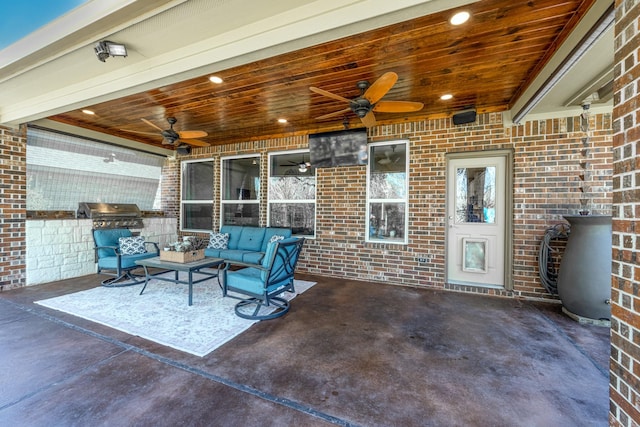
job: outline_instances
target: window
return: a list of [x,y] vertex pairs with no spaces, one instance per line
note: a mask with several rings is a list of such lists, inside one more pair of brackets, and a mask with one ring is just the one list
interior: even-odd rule
[[456,168],[456,198],[455,203],[456,223],[476,222],[483,223],[495,223],[496,181],[496,166],[489,166],[478,168]]
[[367,183],[367,220],[366,241],[371,242],[380,242],[398,244],[408,244],[407,228],[408,216],[408,141],[392,141],[381,143],[369,143],[369,160]]
[[213,165],[213,160],[198,160],[196,161],[183,161],[181,179],[182,184],[181,199],[181,230],[186,231],[211,231],[213,218],[213,196],[214,192]]
[[277,153],[270,154],[269,162],[268,207],[268,225],[276,227],[287,227],[292,229],[294,235],[309,237],[315,237],[316,183],[316,170],[309,162],[309,151],[296,151],[295,152]]
[[230,157],[221,159],[221,225],[248,225],[259,226],[260,200],[260,156],[249,156],[247,157]]
[[94,140],[30,126],[27,129],[27,210],[76,210],[80,202],[129,203],[136,204],[142,210],[161,209],[160,177],[165,157],[132,149],[109,144]]

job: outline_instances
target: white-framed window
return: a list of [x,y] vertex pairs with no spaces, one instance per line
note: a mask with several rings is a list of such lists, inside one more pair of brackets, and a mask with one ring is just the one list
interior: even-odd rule
[[366,241],[371,242],[397,244],[408,244],[408,192],[409,156],[407,140],[395,140],[369,144],[369,163],[367,171],[367,206]]
[[248,225],[259,226],[260,202],[260,155],[222,157],[221,162],[221,225]]
[[303,150],[269,153],[268,211],[268,226],[291,228],[294,235],[314,238],[316,226],[316,169],[309,162],[309,150]]
[[180,229],[183,231],[201,231],[208,232],[212,231],[213,217],[214,171],[214,163],[212,159],[206,160],[186,160],[181,163],[181,196]]

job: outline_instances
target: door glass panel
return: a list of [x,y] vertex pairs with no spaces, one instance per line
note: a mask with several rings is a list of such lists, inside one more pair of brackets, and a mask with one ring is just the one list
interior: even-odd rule
[[492,166],[481,168],[456,168],[456,182],[455,215],[456,223],[495,223],[496,173],[496,168]]

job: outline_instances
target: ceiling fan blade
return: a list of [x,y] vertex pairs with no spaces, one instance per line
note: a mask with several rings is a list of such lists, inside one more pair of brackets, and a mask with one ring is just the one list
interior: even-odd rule
[[368,112],[365,116],[361,118],[362,123],[368,128],[373,127],[376,125],[376,120],[374,115],[372,111]]
[[316,120],[321,120],[327,118],[333,117],[338,115],[342,115],[351,111],[351,108],[348,108],[335,112],[323,115],[316,118]]
[[396,82],[398,78],[397,74],[393,72],[387,72],[375,81],[365,92],[363,96],[365,98],[372,104],[374,104],[382,98],[391,88]]
[[164,130],[162,129],[156,125],[149,121],[143,118],[141,120],[148,125],[153,127],[161,132]]
[[189,130],[185,131],[179,131],[177,132],[181,139],[191,139],[205,137],[209,134],[208,133],[204,131],[194,130]]
[[210,144],[204,141],[196,139],[191,138],[185,139],[181,138],[180,141],[193,146],[203,147],[207,147],[211,145]]
[[124,132],[131,133],[139,134],[153,136],[158,136],[157,132],[147,132],[131,130],[123,129],[119,129]]
[[351,102],[351,100],[324,90],[314,87],[308,87],[311,91],[321,95],[341,101],[349,103]]
[[398,113],[407,112],[412,112],[419,111],[423,108],[424,104],[419,102],[403,101],[379,101],[374,107],[373,111],[378,112]]

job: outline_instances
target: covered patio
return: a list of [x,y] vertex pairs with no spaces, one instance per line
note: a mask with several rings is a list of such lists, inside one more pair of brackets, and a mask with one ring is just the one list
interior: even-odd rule
[[2,353],[0,424],[16,426],[84,425],[236,425],[462,426],[477,425],[514,426],[606,426],[608,414],[609,328],[578,324],[561,313],[560,305],[409,287],[379,286],[360,281],[304,275],[298,277],[319,283],[295,299],[290,312],[282,318],[256,324],[244,333],[201,359],[82,319],[36,305],[32,301],[94,287],[101,277],[93,275],[0,293],[0,346]]
[[[115,0],[116,7],[94,0],[84,9],[101,8],[83,30],[58,20],[59,37],[40,36],[0,52],[0,247],[0,355],[2,359],[0,425],[214,424],[307,425],[637,425],[640,421],[638,406],[638,248],[638,39],[638,1],[585,0],[512,2],[507,0],[277,1],[245,13],[244,0],[231,0],[212,8],[207,0]],[[92,156],[101,168],[112,168],[129,185],[133,181],[118,150],[137,150],[160,158],[156,209],[145,219],[146,235],[166,243],[198,232],[205,236],[241,213],[263,227],[275,221],[270,207],[283,203],[266,188],[270,178],[312,176],[317,192],[309,202],[312,234],[298,269],[301,278],[319,282],[280,320],[261,323],[202,359],[106,327],[34,305],[34,301],[97,286],[88,220],[75,218],[75,205],[37,207],[44,194],[57,202],[70,191],[33,188],[34,183],[51,184],[51,174],[34,180],[34,131],[43,130],[106,145],[104,156]],[[611,281],[611,328],[581,325],[561,314],[559,300],[539,283],[538,247],[545,230],[588,205],[591,214],[613,217]],[[454,280],[449,247],[450,159],[497,152],[506,153],[504,232],[500,284]],[[306,169],[311,134],[366,126],[370,165]],[[406,177],[401,232],[371,234],[367,226],[378,203],[367,186],[379,165],[402,165]],[[376,112],[376,123],[365,123],[344,101],[358,97],[357,81],[373,82],[390,70],[400,74],[384,101],[424,102],[425,110],[403,113]],[[206,165],[207,176],[206,227],[190,227],[183,190],[185,165]],[[128,57],[96,59],[94,45],[107,37],[130,47]],[[253,169],[252,189],[226,181],[221,170],[243,162]],[[177,117],[176,131],[209,133],[191,146],[166,137],[171,117]],[[473,12],[468,27],[448,27],[449,10],[465,8]],[[593,49],[560,78],[559,73],[588,42],[598,40]],[[77,152],[74,161],[59,162],[97,171]],[[223,75],[226,86],[216,86],[214,73]],[[463,110],[472,118],[455,123]],[[311,86],[335,95],[326,97]]]

